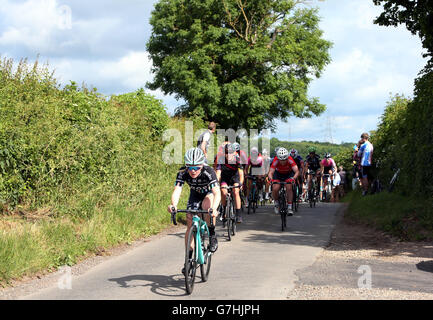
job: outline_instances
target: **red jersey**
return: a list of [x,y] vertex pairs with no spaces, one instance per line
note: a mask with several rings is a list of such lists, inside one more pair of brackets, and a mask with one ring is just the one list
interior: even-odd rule
[[275,157],[272,163],[271,167],[280,173],[285,175],[291,172],[295,166],[297,166],[295,161],[294,161],[292,157],[289,156],[288,160],[285,165],[282,165],[280,161],[277,157]]

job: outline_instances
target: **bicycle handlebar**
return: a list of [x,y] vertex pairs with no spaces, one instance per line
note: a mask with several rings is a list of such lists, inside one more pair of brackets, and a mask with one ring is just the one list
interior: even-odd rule
[[290,184],[294,184],[295,182],[292,178],[292,181],[290,182],[276,182],[272,181],[272,184],[286,185]]
[[[201,214],[208,214],[212,215],[213,213],[213,209],[210,209],[210,211],[202,210],[177,210],[177,211],[173,208],[172,207],[171,217],[171,221],[173,224],[177,226],[177,222],[176,217],[177,213],[182,213]],[[214,223],[211,220],[212,224]]]
[[229,190],[242,187],[244,185],[241,185],[237,186],[225,186],[221,187],[221,189],[225,189]]

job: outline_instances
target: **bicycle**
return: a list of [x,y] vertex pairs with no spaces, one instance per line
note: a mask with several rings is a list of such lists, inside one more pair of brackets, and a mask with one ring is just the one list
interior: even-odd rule
[[[184,272],[185,280],[186,290],[189,295],[193,292],[197,267],[200,267],[202,282],[207,282],[209,275],[211,266],[212,254],[210,250],[210,238],[209,229],[206,222],[202,219],[204,214],[212,214],[212,210],[208,211],[200,210],[173,210],[171,214],[172,224],[177,225],[176,216],[177,213],[188,213],[193,214],[192,225],[187,237],[188,240],[185,252],[185,274]],[[194,244],[194,248],[191,259],[190,256],[190,250],[189,245],[193,242]],[[211,226],[214,226],[212,216],[211,218]]]
[[293,207],[295,212],[298,212],[299,210],[299,204],[301,199],[302,189],[302,183],[300,184],[298,180],[295,183],[294,188],[294,192]]
[[311,179],[308,190],[308,197],[310,208],[316,207],[317,198],[316,173],[316,172],[309,170],[307,174],[308,175],[312,176]]
[[286,194],[286,187],[284,187],[288,184],[294,184],[294,182],[291,178],[292,181],[288,182],[274,182],[271,184],[278,184],[282,186],[279,191],[279,198],[278,200],[279,204],[279,208],[281,219],[282,232],[283,231],[284,231],[287,226],[287,216],[288,208]]
[[398,178],[401,171],[401,169],[397,169],[397,170],[390,181],[388,188],[388,192],[393,192],[395,185],[396,182]]
[[248,207],[247,214],[250,214],[251,209],[251,207],[254,214],[256,212],[256,208],[258,208],[258,199],[257,176],[252,176],[248,175],[247,178],[248,179],[252,180],[252,188],[249,194],[248,201]]
[[221,189],[225,189],[229,191],[228,192],[226,196],[226,203],[225,214],[223,218],[222,216],[223,222],[223,228],[227,228],[228,237],[228,241],[231,241],[232,236],[235,236],[237,231],[237,227],[236,218],[234,210],[234,206],[233,197],[231,191],[236,188],[241,188],[241,185],[237,186],[222,186]]
[[330,174],[323,174],[322,179],[322,187],[326,180],[326,185],[322,190],[323,194],[322,195],[322,201],[324,201],[329,202],[332,192],[332,184],[330,176]]

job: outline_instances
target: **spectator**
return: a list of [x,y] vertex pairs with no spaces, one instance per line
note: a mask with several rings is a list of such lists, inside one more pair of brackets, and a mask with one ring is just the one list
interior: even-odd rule
[[332,181],[333,185],[330,202],[339,202],[340,190],[341,179],[339,174],[337,173],[335,173]]
[[361,140],[354,146],[353,163],[353,170],[352,177],[353,175],[352,182],[352,189],[355,190],[357,186],[358,183],[360,187],[362,187],[360,177],[361,166],[360,164],[361,160],[358,156],[358,151],[362,144],[362,140]]
[[363,192],[363,196],[366,196],[368,194],[369,182],[369,178],[371,178],[370,169],[372,164],[373,150],[374,150],[373,145],[369,142],[369,138],[370,138],[368,133],[362,133],[361,138],[362,144],[358,151],[357,155],[362,160],[360,161],[361,167],[361,176],[360,176],[362,184]]
[[340,197],[344,197],[345,195],[347,183],[347,177],[346,170],[345,172],[343,166],[341,166],[340,165],[338,174],[339,174],[341,179],[340,186]]
[[208,154],[208,150],[212,135],[215,133],[216,129],[216,124],[213,122],[211,122],[208,127],[208,130],[201,134],[198,140],[197,144],[197,148],[199,148],[204,152],[206,159],[206,164],[208,164],[208,158],[207,160]]

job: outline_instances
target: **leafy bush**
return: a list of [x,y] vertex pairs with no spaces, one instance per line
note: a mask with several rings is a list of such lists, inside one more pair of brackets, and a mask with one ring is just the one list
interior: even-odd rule
[[[94,89],[80,88],[73,82],[61,89],[46,66],[40,68],[37,63],[31,68],[22,60],[15,70],[13,60],[3,60],[0,65],[0,163],[0,202],[11,210],[19,206],[33,209],[45,206],[65,209],[70,213],[86,214],[93,210],[93,205],[99,206],[107,201],[113,194],[125,196],[125,201],[143,191],[148,182],[145,176],[152,170],[154,155],[162,150],[161,143],[155,143],[167,126],[169,118],[161,102],[146,93],[141,89],[136,92],[112,97],[108,100]],[[73,199],[84,199],[77,194],[84,195],[93,200],[91,204],[71,205]]]

